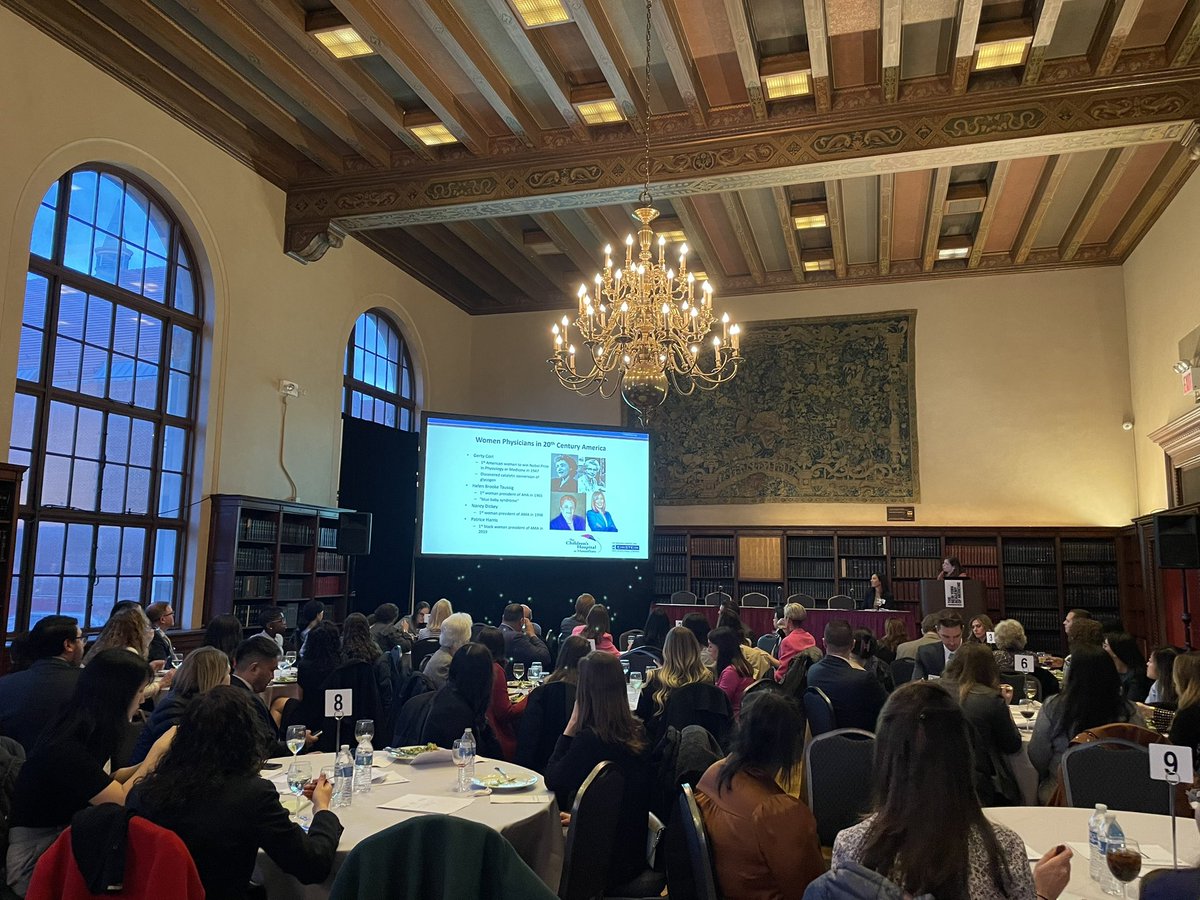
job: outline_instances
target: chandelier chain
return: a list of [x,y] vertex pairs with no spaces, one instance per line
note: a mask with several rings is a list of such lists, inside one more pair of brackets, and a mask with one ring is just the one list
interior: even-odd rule
[[643,190],[639,196],[639,201],[643,207],[653,204],[650,189],[651,139],[651,112],[650,108],[651,86],[651,52],[652,30],[652,6],[653,0],[647,0],[646,5],[645,81],[644,88],[644,127],[645,143],[644,154],[645,178]]

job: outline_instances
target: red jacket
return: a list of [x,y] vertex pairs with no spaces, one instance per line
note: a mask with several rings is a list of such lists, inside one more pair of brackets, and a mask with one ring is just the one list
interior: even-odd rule
[[491,699],[488,710],[488,721],[499,742],[504,760],[510,762],[515,761],[516,756],[517,730],[521,716],[524,712],[527,698],[523,697],[517,702],[510,701],[507,688],[507,677],[504,668],[498,663],[494,663],[494,669]]

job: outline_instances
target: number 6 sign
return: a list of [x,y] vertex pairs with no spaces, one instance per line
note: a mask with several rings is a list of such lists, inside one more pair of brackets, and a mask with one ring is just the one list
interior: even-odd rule
[[1017,672],[1025,674],[1030,674],[1034,672],[1036,663],[1036,659],[1034,655],[1030,654],[1015,654],[1013,658],[1014,660],[1014,667]]
[[352,689],[330,689],[325,692],[325,717],[330,718],[341,718],[352,714]]
[[1193,778],[1193,752],[1191,747],[1161,744],[1152,744],[1147,747],[1149,754],[1150,776],[1153,780],[1167,781],[1173,783],[1181,782],[1191,785]]

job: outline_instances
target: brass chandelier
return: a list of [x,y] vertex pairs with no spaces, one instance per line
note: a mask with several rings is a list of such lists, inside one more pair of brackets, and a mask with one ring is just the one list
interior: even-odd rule
[[[638,252],[634,259],[634,235],[626,236],[624,265],[614,269],[611,245],[604,248],[604,269],[594,276],[594,293],[583,283],[578,290],[578,308],[573,324],[566,314],[552,329],[554,354],[548,361],[562,386],[586,396],[597,393],[608,399],[619,390],[624,401],[636,411],[644,428],[652,411],[664,402],[671,388],[681,395],[714,388],[734,378],[740,363],[740,327],[725,314],[720,315],[721,335],[715,335],[711,284],[706,279],[697,286],[694,274],[687,271],[688,245],[680,244],[677,270],[666,265],[666,237],[657,237],[657,261],[651,252],[656,239],[651,224],[659,215],[650,192],[650,54],[652,0],[646,0],[645,182],[635,215],[641,224],[637,232]],[[572,323],[580,334],[581,350],[569,339]]]

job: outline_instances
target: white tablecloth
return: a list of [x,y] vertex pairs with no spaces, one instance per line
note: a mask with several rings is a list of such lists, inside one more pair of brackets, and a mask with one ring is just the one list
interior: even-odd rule
[[[334,878],[346,856],[360,841],[391,826],[421,814],[394,810],[378,809],[378,805],[406,794],[459,796],[452,791],[458,772],[451,762],[432,766],[391,765],[386,770],[410,779],[410,783],[375,785],[369,795],[354,794],[351,807],[334,810],[345,827],[330,877],[321,885],[304,886],[283,872],[261,850],[258,856],[258,872],[255,879],[265,884],[270,900],[316,900],[327,897]],[[556,803],[551,793],[548,802],[533,804],[492,804],[488,796],[474,798],[470,805],[454,815],[484,824],[497,830],[511,843],[522,858],[552,890],[557,890],[564,854],[564,842]],[[323,766],[333,766],[334,753],[302,755],[301,760],[310,761],[314,778]],[[284,765],[273,780],[282,794],[287,792],[285,773],[291,757],[276,760]],[[506,774],[516,777],[534,776],[538,773],[511,764],[500,762]],[[476,761],[477,773],[490,773],[498,762],[481,758]],[[538,784],[529,791],[547,793],[543,779],[538,775]],[[382,751],[376,750],[377,761],[383,756]]]
[[[993,822],[1007,826],[1021,836],[1029,847],[1039,855],[1059,844],[1072,843],[1087,844],[1089,819],[1092,809],[1041,807],[986,808],[983,813]],[[1127,838],[1137,840],[1145,852],[1146,845],[1160,845],[1169,853],[1171,849],[1171,819],[1167,816],[1117,811],[1115,815]],[[1071,861],[1071,879],[1060,900],[1108,900],[1098,883],[1091,881],[1089,873],[1089,858],[1077,852]],[[1178,818],[1176,827],[1180,867],[1194,865],[1200,857],[1200,838],[1193,817],[1183,816]]]

